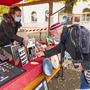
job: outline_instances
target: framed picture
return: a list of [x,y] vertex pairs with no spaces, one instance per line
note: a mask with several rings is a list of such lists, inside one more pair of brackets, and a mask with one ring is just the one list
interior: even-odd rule
[[25,46],[21,47],[18,49],[19,57],[21,61],[21,64],[24,65],[28,63],[28,59],[25,47],[23,47]]
[[20,47],[19,45],[12,45],[11,48],[12,53],[13,57],[13,60],[15,60],[19,59],[19,55],[18,50]]
[[39,86],[37,86],[32,90],[49,90],[47,82],[45,78],[37,85]]

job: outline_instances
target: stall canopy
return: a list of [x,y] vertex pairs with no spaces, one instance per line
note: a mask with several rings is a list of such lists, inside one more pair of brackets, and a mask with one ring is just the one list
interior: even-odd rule
[[0,5],[5,5],[10,6],[23,0],[0,0]]
[[[21,1],[28,3],[28,2],[32,2],[41,1],[39,0],[0,0],[0,5],[5,5],[10,6],[17,3]],[[42,1],[44,0],[40,0]]]

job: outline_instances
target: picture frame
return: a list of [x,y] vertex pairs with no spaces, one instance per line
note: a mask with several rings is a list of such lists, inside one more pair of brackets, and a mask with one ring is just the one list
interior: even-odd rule
[[45,77],[33,90],[49,90],[48,84]]
[[22,65],[26,65],[28,62],[28,58],[26,50],[27,49],[23,46],[24,47],[20,47],[18,50],[19,58],[21,62]]
[[35,50],[35,38],[31,38],[30,40],[29,38],[29,42],[27,46],[27,50],[28,56],[30,61],[34,59],[35,57],[36,59]]

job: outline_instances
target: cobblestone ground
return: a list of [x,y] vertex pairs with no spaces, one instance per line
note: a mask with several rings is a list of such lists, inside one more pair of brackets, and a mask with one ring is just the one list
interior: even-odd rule
[[48,87],[49,85],[49,90],[72,90],[79,89],[80,81],[80,72],[76,70],[71,66],[73,65],[70,65],[70,67],[64,71],[65,80],[62,80],[61,77],[57,78],[54,78],[49,82]]

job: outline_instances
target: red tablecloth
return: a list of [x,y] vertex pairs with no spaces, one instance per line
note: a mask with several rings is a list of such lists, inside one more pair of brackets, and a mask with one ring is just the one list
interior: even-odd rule
[[22,89],[26,86],[39,75],[42,71],[42,61],[44,58],[45,57],[41,57],[34,60],[39,62],[39,64],[37,65],[33,65],[30,63],[29,63],[26,65],[22,67],[26,70],[27,70],[27,71],[14,79],[7,83],[1,87],[0,86],[0,90],[24,90]]

